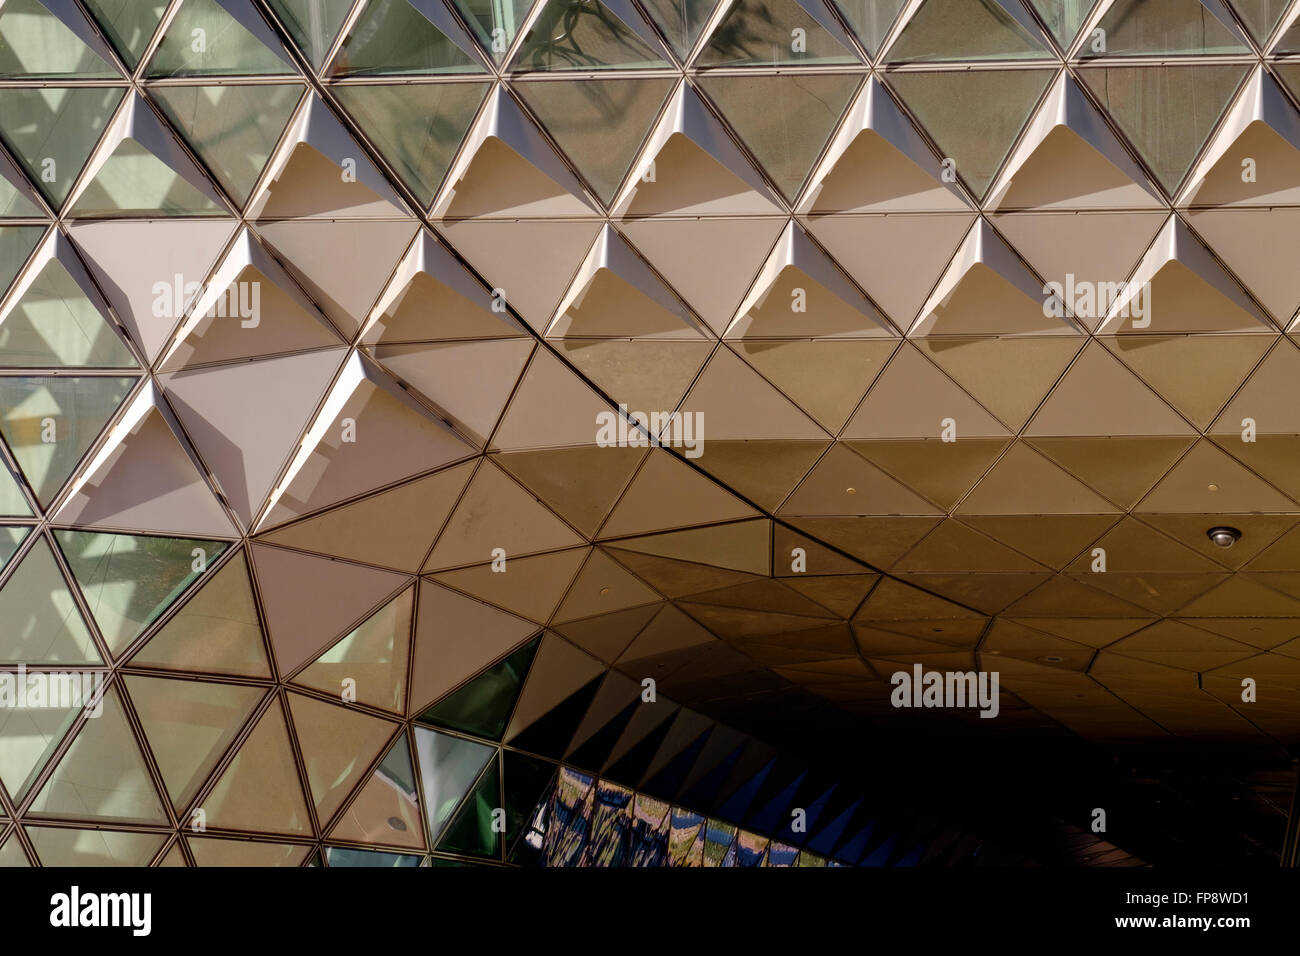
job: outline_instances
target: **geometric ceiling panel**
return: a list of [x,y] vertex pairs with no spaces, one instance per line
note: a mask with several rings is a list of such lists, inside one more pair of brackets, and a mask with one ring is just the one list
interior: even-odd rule
[[[1278,0],[145,0],[0,0],[0,666],[29,669],[21,702],[0,672],[0,864],[181,866],[1126,865],[1277,867],[1285,849],[1300,729],[1300,276],[1293,261],[1300,191],[1300,7]],[[899,707],[898,673],[999,674],[998,698],[979,707]],[[62,687],[108,679],[103,702],[30,697],[57,677]],[[1092,829],[1091,807],[1109,811],[1110,833]]]

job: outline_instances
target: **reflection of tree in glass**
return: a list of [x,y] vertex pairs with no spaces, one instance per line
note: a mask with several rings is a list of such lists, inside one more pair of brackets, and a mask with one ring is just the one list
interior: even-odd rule
[[771,46],[773,33],[762,26],[773,27],[777,24],[773,14],[765,2],[740,4],[732,10],[709,39],[708,46],[711,60],[763,61],[783,58],[785,49],[775,58],[767,48]]
[[[638,60],[645,54],[640,44],[634,43],[628,31],[596,0],[563,0],[550,4],[525,38],[525,49],[531,50],[530,67],[540,70],[606,66],[620,59],[607,47],[610,43],[626,52],[629,59]],[[584,43],[598,47],[593,50],[584,49]]]

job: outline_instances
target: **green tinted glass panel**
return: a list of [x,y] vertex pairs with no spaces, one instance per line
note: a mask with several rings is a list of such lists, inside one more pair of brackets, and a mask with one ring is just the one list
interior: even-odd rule
[[1019,23],[995,0],[928,0],[906,24],[898,39],[886,53],[886,62],[979,60],[990,59],[1031,59],[1051,56],[1046,47]]
[[704,66],[778,65],[857,63],[859,58],[793,0],[739,0],[711,36],[697,63]]
[[1069,47],[1095,3],[1095,0],[1029,0],[1059,44],[1064,48]]
[[416,727],[415,731],[416,751],[424,794],[428,836],[432,842],[439,838],[454,812],[490,758],[496,754],[495,749],[479,743]]
[[[0,528],[0,572],[6,566],[30,531],[28,527],[5,526]],[[4,464],[0,461],[0,505],[4,504],[8,496],[17,490],[12,478]],[[5,482],[9,482],[9,486],[5,487]]]
[[[21,490],[19,481],[5,462],[0,461],[0,516],[9,517],[28,517],[33,514]],[[3,555],[3,560],[0,564],[0,570],[12,555],[12,549],[6,555],[3,549],[7,542],[5,536],[11,534],[13,529],[7,529],[0,533],[0,555]]]
[[127,139],[120,143],[99,169],[70,210],[72,216],[97,217],[187,216],[225,215],[224,208],[172,169],[161,159],[135,140]]
[[120,822],[166,824],[166,815],[126,716],[118,692],[109,689],[102,702],[102,714],[84,722],[76,737],[36,796],[28,813],[61,818],[96,819]]
[[518,30],[532,7],[534,0],[452,0],[453,5],[458,9],[484,48],[488,50],[495,62],[501,63],[517,35]]
[[699,85],[718,106],[724,116],[788,199],[793,200],[859,85],[860,77],[837,75],[733,76],[705,76],[700,77]]
[[92,640],[89,629],[82,619],[72,594],[58,567],[48,540],[42,538],[27,552],[0,590],[0,620],[5,622],[0,631],[0,663],[53,664],[101,664],[102,660]]
[[1278,24],[1283,14],[1291,5],[1290,0],[1232,0],[1232,5],[1245,23],[1251,36],[1262,45]]
[[487,83],[456,83],[431,85],[363,85],[334,87],[339,101],[425,208],[431,203],[488,90]]
[[269,5],[280,18],[294,42],[304,52],[315,67],[319,68],[352,6],[352,0],[269,0]]
[[1273,53],[1293,53],[1300,52],[1300,19],[1286,31],[1278,41]]
[[294,72],[280,51],[273,50],[213,0],[185,0],[172,20],[145,73],[151,77],[222,75],[280,75]]
[[484,72],[483,67],[405,0],[379,0],[369,5],[346,39],[332,71],[336,75],[431,74]]
[[1099,27],[1104,33],[1104,50],[1095,49],[1093,40],[1085,44],[1080,51],[1081,57],[1112,56],[1246,53],[1248,48],[1198,0],[1118,0],[1100,20]]
[[[86,689],[87,685],[79,675],[59,675],[48,686],[60,693],[60,699],[34,700],[28,695],[0,710],[0,780],[12,796],[21,800],[64,738],[80,711],[79,700],[69,691],[66,698],[62,697],[63,681],[82,680],[81,688]],[[95,677],[90,677],[89,691],[93,694]]]
[[25,376],[21,377],[0,377],[0,430],[42,507],[47,506],[121,404],[135,382],[134,378]]
[[400,854],[340,847],[327,847],[324,853],[328,867],[419,867],[422,858],[416,855]]
[[456,730],[493,739],[501,738],[540,640],[534,639],[502,661],[478,676],[425,712],[420,719]]
[[[205,567],[225,550],[226,544],[212,541],[76,531],[56,531],[56,537],[71,571],[110,650],[117,654],[164,613],[201,573],[195,566]],[[196,549],[202,552],[201,558],[193,553]]]
[[879,50],[881,44],[907,0],[836,0],[836,5],[869,54],[874,57]]
[[1079,70],[1079,75],[1152,169],[1162,186],[1172,193],[1185,175],[1238,87],[1248,68],[1242,65],[1205,65],[1197,66],[1122,67]]
[[[1273,65],[1273,70],[1278,78],[1294,96],[1300,97],[1300,63],[1281,63]],[[0,230],[1,237],[4,230]],[[0,274],[0,279],[4,278]]]
[[0,367],[106,367],[133,368],[137,366],[130,352],[108,322],[61,263],[52,258],[44,267],[19,300],[0,321]]
[[482,857],[495,858],[500,856],[500,836],[494,829],[494,812],[501,802],[500,781],[497,761],[493,760],[476,785],[473,791],[437,846],[442,851]]
[[51,204],[57,207],[62,204],[123,96],[122,88],[67,88],[52,87],[33,89],[0,89],[0,134],[25,171]]
[[44,215],[40,207],[29,195],[20,190],[20,185],[25,185],[20,174],[15,170],[10,174],[6,169],[7,163],[0,167],[0,218],[27,218],[40,217]]
[[598,0],[546,0],[546,7],[526,35],[512,65],[515,70],[551,71],[593,69],[625,69],[643,67],[664,67],[669,65],[660,52],[652,48]]
[[1054,74],[1052,70],[1017,70],[1010,71],[950,72],[934,73],[912,72],[892,74],[889,80],[900,97],[935,140],[944,157],[954,160],[957,173],[977,196],[982,196]]
[[240,206],[244,204],[282,134],[301,96],[302,87],[295,84],[282,85],[154,87],[151,92],[163,111],[193,151]]
[[[0,77],[15,77],[83,79],[116,77],[120,75],[112,66],[96,53],[71,29],[37,0],[8,0],[0,9]],[[69,5],[69,12],[80,19],[80,13]]]
[[7,293],[18,273],[36,247],[44,232],[44,228],[39,226],[12,226],[0,228],[0,298]]
[[673,51],[684,60],[697,41],[708,19],[716,7],[717,0],[644,0],[642,6],[667,39]]
[[137,66],[160,21],[167,4],[164,0],[82,0],[120,56],[133,69]]
[[628,79],[517,83],[513,87],[604,202],[609,202],[628,171],[634,158],[673,87],[675,80],[665,78],[642,80]]

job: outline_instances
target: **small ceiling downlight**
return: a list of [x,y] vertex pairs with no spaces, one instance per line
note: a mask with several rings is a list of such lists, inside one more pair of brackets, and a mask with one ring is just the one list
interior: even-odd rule
[[1222,526],[1212,528],[1207,531],[1207,535],[1212,542],[1217,546],[1225,549],[1233,546],[1241,537],[1241,532],[1235,528]]

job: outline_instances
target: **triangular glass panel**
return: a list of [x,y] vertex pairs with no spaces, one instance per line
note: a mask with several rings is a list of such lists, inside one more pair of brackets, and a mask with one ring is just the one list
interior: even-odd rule
[[487,49],[498,66],[504,59],[515,39],[519,29],[537,0],[520,0],[502,3],[497,0],[451,0],[452,4],[460,12],[483,47]]
[[269,676],[263,637],[250,584],[246,558],[241,552],[210,576],[187,602],[131,659],[136,666],[260,677]]
[[146,867],[164,844],[167,835],[154,832],[127,832],[98,829],[81,829],[62,827],[44,827],[28,826],[27,831],[40,862],[49,867]]
[[371,777],[362,788],[330,835],[332,839],[403,846],[423,850],[425,845],[418,792],[407,736],[403,733],[398,738]]
[[1229,28],[1198,0],[1117,0],[1103,15],[1096,28],[1103,32],[1098,39],[1084,44],[1078,54],[1084,58],[1118,56],[1227,55],[1248,53],[1247,48],[1233,29]]
[[352,680],[358,702],[399,713],[403,712],[414,602],[414,587],[410,587],[382,607],[343,639],[329,649],[293,680],[297,683],[333,694],[340,693],[348,679]]
[[11,226],[0,228],[0,299],[7,293],[14,280],[35,249],[45,231],[42,226]]
[[42,507],[47,506],[121,404],[135,382],[135,378],[24,376],[0,378],[0,430]]
[[311,794],[322,826],[332,819],[346,798],[361,782],[366,770],[387,746],[397,728],[396,724],[346,706],[339,706],[293,692],[289,697],[290,709]]
[[[0,782],[17,803],[24,799],[30,786],[45,768],[46,763],[63,740],[81,710],[82,701],[73,699],[71,694],[68,699],[25,700],[6,706],[0,713]],[[82,686],[88,688],[92,701],[95,687],[94,682],[101,676],[87,671]],[[58,678],[62,681],[75,680],[82,675],[63,675]]]
[[[1014,7],[997,0],[927,0],[906,23],[898,38],[885,53],[887,63],[998,60],[1020,60],[1048,58],[1051,54],[1035,33],[1033,22],[1018,4]],[[1012,9],[1022,18],[1019,22]]]
[[1232,5],[1246,26],[1251,36],[1262,46],[1277,26],[1283,15],[1291,5],[1290,0],[1232,0]]
[[1190,66],[1118,67],[1079,70],[1078,75],[1136,149],[1161,184],[1170,193],[1176,189],[1222,115],[1251,66],[1230,64]]
[[349,867],[414,868],[419,867],[422,857],[418,855],[388,853],[379,851],[358,849],[346,847],[325,847],[325,857],[328,867]]
[[943,156],[952,160],[957,174],[978,197],[983,195],[1054,74],[1051,70],[1016,70],[1012,71],[903,72],[890,74],[890,80],[899,96],[935,140]]
[[0,661],[26,663],[101,664],[102,660],[82,619],[73,596],[59,569],[48,540],[37,540],[0,591],[0,620],[7,622],[0,634]]
[[1095,4],[1096,0],[1029,0],[1030,5],[1035,9],[1061,47],[1068,48]]
[[441,83],[437,84],[341,85],[333,88],[338,100],[425,209],[431,203],[489,88],[488,83]]
[[7,464],[0,458],[0,517],[30,517],[33,513],[22,491],[19,481]]
[[181,134],[187,144],[239,206],[243,206],[281,136],[301,96],[302,87],[297,84],[243,86],[236,85],[155,87],[150,91],[165,115]]
[[9,367],[45,368],[76,367],[137,368],[136,361],[105,315],[56,255],[51,255],[33,279],[22,290],[21,296],[0,316],[0,364]]
[[125,679],[126,687],[140,720],[142,728],[174,806],[180,811],[185,808],[239,733],[265,692],[262,687],[130,675]]
[[[120,75],[106,60],[92,49],[70,24],[37,0],[7,0],[0,9],[0,77],[82,79],[115,78]],[[70,4],[59,3],[60,7],[87,36],[94,36],[79,10]]]
[[440,851],[490,858],[499,858],[501,851],[501,838],[496,826],[496,812],[501,802],[501,779],[497,760],[493,760],[481,776],[437,847]]
[[640,80],[583,80],[579,81],[516,83],[513,88],[603,201],[608,203],[626,176],[637,151],[662,108],[675,82],[672,78]]
[[146,70],[146,75],[151,78],[187,76],[240,75],[288,75],[294,72],[289,61],[269,27],[260,17],[250,0],[182,0]]
[[233,759],[222,772],[215,786],[202,800],[208,826],[234,829],[295,834],[309,834],[311,829],[297,771],[294,753],[286,730],[281,702],[277,697],[263,714]]
[[[1300,52],[1300,20],[1297,20],[1283,33],[1274,46],[1270,53],[1274,55],[1281,54]],[[1291,64],[1284,64],[1290,67]]]
[[788,199],[793,200],[844,112],[859,84],[859,76],[845,75],[712,76],[706,74],[699,79],[699,86],[718,106],[722,114]]
[[306,55],[315,69],[321,67],[347,15],[353,6],[354,0],[269,0],[269,6],[280,19],[293,41]]
[[902,9],[907,5],[907,0],[832,0],[833,4],[862,44],[870,57],[875,57]]
[[423,787],[427,824],[430,840],[436,842],[464,797],[488,761],[495,756],[497,750],[483,744],[416,727],[415,732],[416,751]]
[[123,96],[122,88],[66,87],[0,89],[0,136],[33,182],[54,207],[62,205]]
[[135,69],[154,34],[168,5],[167,0],[84,0],[84,5],[114,48],[131,70]]
[[[652,31],[642,22],[627,22],[600,0],[543,0],[545,7],[533,23],[511,64],[511,69],[517,71],[543,71],[625,69],[666,67],[670,65],[648,39]],[[623,16],[630,18],[638,16],[629,3]]]
[[214,541],[61,530],[54,533],[70,569],[111,652],[116,655],[160,617],[199,576],[209,563],[216,560],[228,545]]
[[138,95],[132,95],[88,165],[86,178],[72,198],[70,216],[95,218],[177,216],[213,216],[227,213],[219,194],[181,147],[174,134]]
[[642,5],[649,17],[660,29],[676,56],[684,61],[695,44],[708,20],[717,5],[718,0],[642,0]]
[[428,709],[419,719],[434,724],[473,735],[500,741],[540,641],[540,636],[535,638]]
[[39,792],[28,810],[30,814],[60,818],[87,819],[125,823],[166,824],[167,817],[125,713],[119,692],[111,689],[93,707],[102,708],[102,712],[84,722],[77,736]]
[[[337,76],[411,74],[449,74],[485,72],[483,65],[448,35],[447,30],[458,31],[459,27],[437,0],[421,0],[419,6],[428,8],[431,18],[409,0],[377,0],[369,4],[345,40],[330,72]],[[440,25],[434,21],[446,17]]]
[[[697,61],[697,65],[709,67],[763,65],[769,66],[858,63],[859,59],[831,29],[808,11],[812,6],[826,21],[830,21],[829,11],[823,8],[819,0],[811,0],[806,5],[798,0],[738,0],[711,35]],[[792,41],[793,36],[803,41],[797,44]]]

